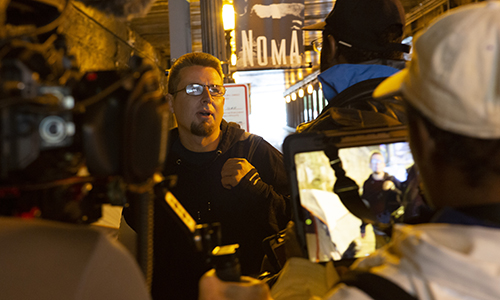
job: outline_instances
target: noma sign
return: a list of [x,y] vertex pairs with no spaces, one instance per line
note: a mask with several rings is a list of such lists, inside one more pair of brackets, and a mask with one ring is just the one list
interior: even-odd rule
[[267,69],[300,67],[303,59],[303,42],[301,29],[303,25],[304,15],[304,0],[270,0],[266,1],[260,0],[235,0],[234,5],[237,16],[236,19],[236,44],[238,60],[237,61],[237,70]]
[[277,68],[289,66],[292,67],[301,65],[302,55],[301,49],[299,46],[298,30],[291,31],[291,36],[287,39],[282,39],[277,42],[276,39],[271,39],[269,44],[267,36],[259,36],[254,39],[253,30],[242,30],[241,35],[242,49],[239,53],[238,66],[242,65],[244,68],[255,67],[256,66],[260,68],[264,67]]

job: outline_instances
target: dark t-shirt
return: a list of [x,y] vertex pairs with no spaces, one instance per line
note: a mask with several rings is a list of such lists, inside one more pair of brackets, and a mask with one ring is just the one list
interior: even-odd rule
[[[401,184],[396,178],[385,173],[383,180],[375,180],[372,175],[363,183],[363,190],[362,199],[368,202],[370,211],[377,216],[378,221],[386,224],[390,222],[390,214],[398,208],[401,204],[400,194]],[[383,190],[383,185],[385,181],[392,181],[395,186],[395,190]]]

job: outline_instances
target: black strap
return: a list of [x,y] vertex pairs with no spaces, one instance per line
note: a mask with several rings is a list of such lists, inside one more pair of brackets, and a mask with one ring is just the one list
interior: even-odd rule
[[369,272],[353,270],[342,276],[341,280],[336,284],[343,283],[349,286],[355,287],[361,290],[375,300],[386,300],[390,299],[405,300],[418,300],[418,298],[410,294],[393,282],[381,276]]
[[250,147],[248,155],[248,161],[251,161],[255,152],[263,138],[257,135],[251,134],[249,138],[251,139]]
[[[249,136],[245,139],[247,143],[240,143],[235,147],[234,152],[236,156],[234,157],[238,157],[242,158],[246,157],[249,162],[251,162],[256,151],[260,143],[263,139],[263,138],[257,135],[248,133],[243,133]],[[248,151],[246,153],[245,146],[248,143],[249,146]]]

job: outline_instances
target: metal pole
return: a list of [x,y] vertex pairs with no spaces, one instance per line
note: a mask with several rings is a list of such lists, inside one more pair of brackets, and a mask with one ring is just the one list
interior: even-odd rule
[[191,32],[190,17],[190,5],[189,1],[181,0],[177,0],[168,2],[169,15],[170,49],[170,56],[171,58],[170,65],[174,63],[176,59],[185,54],[192,52]]
[[226,61],[226,56],[225,41],[222,17],[222,0],[200,0],[201,19],[202,35],[202,51],[213,55],[222,61]]

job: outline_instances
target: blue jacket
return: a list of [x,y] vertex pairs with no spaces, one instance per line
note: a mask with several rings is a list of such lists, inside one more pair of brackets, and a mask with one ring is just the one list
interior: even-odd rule
[[318,79],[321,83],[324,97],[329,101],[345,89],[355,84],[365,80],[390,76],[397,72],[404,67],[405,61],[383,60],[376,60],[363,63],[364,64],[341,64],[335,65],[323,72],[318,77]]

